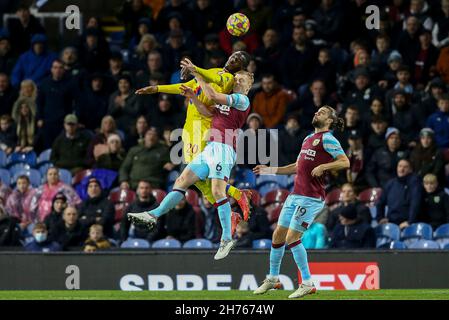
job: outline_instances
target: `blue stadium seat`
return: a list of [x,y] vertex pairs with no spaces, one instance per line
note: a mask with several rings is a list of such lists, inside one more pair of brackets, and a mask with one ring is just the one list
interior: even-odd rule
[[[38,164],[38,169],[41,174],[41,175],[45,180],[46,178],[47,172],[50,167],[54,167],[54,165],[50,162],[44,162],[40,164]],[[71,182],[70,183],[71,185]]]
[[401,236],[401,240],[405,242],[408,248],[414,240],[422,239],[429,240],[433,239],[432,238],[432,228],[429,224],[425,223],[415,223],[403,229]]
[[178,240],[174,239],[161,239],[154,242],[153,243],[152,248],[158,249],[177,248],[181,248],[181,244]]
[[47,149],[43,151],[39,154],[39,155],[37,159],[37,165],[39,165],[43,163],[48,162],[50,161],[51,151],[51,149]]
[[150,248],[150,244],[147,240],[143,239],[139,239],[135,238],[137,239],[128,239],[121,244],[121,248]]
[[243,168],[245,169],[236,170],[235,179],[235,184],[244,183],[248,183],[250,189],[254,189],[256,186],[256,176],[252,171],[251,169]]
[[400,250],[407,249],[406,244],[400,241],[392,241],[390,242],[385,243],[382,245],[377,247],[377,248],[384,249],[398,249]]
[[258,189],[257,190],[260,194],[262,197],[266,195],[269,192],[273,190],[280,189],[281,187],[275,182],[270,182],[263,185]]
[[39,187],[41,184],[41,176],[39,171],[35,169],[31,169],[27,170],[24,170],[16,172],[12,179],[11,185],[15,187],[18,177],[22,175],[26,175],[29,177],[31,185],[35,188]]
[[271,239],[256,239],[258,240],[254,240],[252,244],[253,249],[270,249],[271,247]]
[[399,240],[400,238],[400,229],[398,225],[391,223],[385,223],[387,224],[382,224],[378,225],[375,229],[376,237],[385,237],[390,239],[390,241],[393,240]]
[[70,171],[66,169],[59,169],[59,172],[60,180],[69,185],[71,185],[72,181],[72,175]]
[[430,240],[421,239],[416,241],[415,241],[408,246],[407,245],[408,249],[440,249],[440,247],[438,243],[434,241]]
[[435,239],[445,238],[449,238],[449,223],[445,223],[447,224],[440,225],[435,231],[433,237]]
[[448,243],[444,245],[443,249],[445,250],[449,250],[449,243]]
[[7,161],[7,157],[6,153],[2,150],[0,150],[0,167],[2,168],[6,166]]
[[241,189],[251,189],[252,185],[250,183],[244,182],[239,182],[241,183],[236,183],[235,186],[236,188]]
[[194,249],[212,249],[213,247],[212,242],[206,239],[190,239],[192,240],[187,241],[183,244],[183,248]]
[[11,184],[11,177],[10,172],[6,169],[1,168],[0,171],[0,179],[2,183],[8,186]]
[[288,184],[288,176],[286,175],[258,175],[256,179],[256,185],[258,188],[262,186],[267,183],[274,182],[281,186],[282,188],[286,188]]
[[27,153],[20,153],[14,152],[8,156],[7,161],[7,166],[12,166],[13,164],[20,163],[25,163],[34,168],[36,166],[37,158],[35,151],[31,151]]
[[26,170],[30,170],[31,168],[31,166],[25,163],[16,163],[9,167],[9,171],[11,176],[14,176],[17,172]]

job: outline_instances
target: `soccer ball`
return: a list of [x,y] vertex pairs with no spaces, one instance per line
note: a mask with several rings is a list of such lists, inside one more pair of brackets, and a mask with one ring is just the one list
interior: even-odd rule
[[232,35],[237,37],[242,36],[247,33],[250,27],[250,22],[248,18],[244,14],[240,13],[235,13],[231,15],[230,15],[227,21],[226,25],[228,32]]

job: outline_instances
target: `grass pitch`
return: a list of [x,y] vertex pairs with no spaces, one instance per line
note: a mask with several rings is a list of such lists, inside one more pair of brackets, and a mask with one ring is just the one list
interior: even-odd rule
[[[287,300],[287,296],[294,291],[277,290],[273,290],[264,295],[255,296],[249,291],[239,291],[237,290],[227,291],[143,291],[137,292],[105,290],[106,291],[84,291],[80,290],[74,291],[67,290],[65,291],[0,291],[0,300]],[[319,291],[315,294],[307,296],[301,299],[308,300],[449,300],[449,289],[430,289],[408,290],[385,290],[353,291]]]

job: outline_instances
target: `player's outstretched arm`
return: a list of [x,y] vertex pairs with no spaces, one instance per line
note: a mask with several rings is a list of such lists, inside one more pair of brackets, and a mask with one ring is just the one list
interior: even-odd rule
[[222,76],[218,74],[215,70],[209,70],[198,67],[191,62],[188,58],[184,58],[181,62],[181,67],[189,71],[193,76],[200,75],[206,82],[210,83],[214,83],[220,86],[224,85],[224,80]]
[[181,86],[184,85],[189,87],[193,87],[195,83],[195,80],[191,80],[185,83],[181,83],[166,85],[149,86],[136,90],[135,94],[139,95],[148,94],[162,93],[171,94],[181,94]]
[[181,94],[186,97],[192,100],[193,103],[200,114],[206,117],[211,117],[213,116],[213,112],[205,105],[200,101],[191,88],[185,85],[181,85]]
[[258,165],[252,169],[255,174],[264,175],[273,174],[282,175],[286,175],[295,174],[296,172],[296,163],[293,163],[286,166],[280,167],[268,167],[264,165]]
[[345,154],[341,154],[336,157],[334,161],[324,164],[318,166],[314,168],[311,173],[313,177],[317,177],[321,176],[325,171],[335,170],[336,171],[344,169],[348,169],[350,166],[350,162],[346,155]]

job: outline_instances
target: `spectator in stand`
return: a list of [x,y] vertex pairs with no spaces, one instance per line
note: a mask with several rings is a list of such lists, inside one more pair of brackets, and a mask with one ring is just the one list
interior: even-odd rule
[[37,87],[33,80],[28,79],[21,81],[19,95],[18,99],[23,98],[27,98],[31,99],[35,102],[36,102],[37,96]]
[[412,83],[410,81],[411,77],[410,68],[405,65],[401,65],[396,72],[397,81],[393,88],[387,92],[385,98],[388,111],[390,114],[390,116],[395,114],[396,110],[394,105],[395,101],[394,100],[397,93],[400,92],[407,95],[412,96],[414,92],[414,88]]
[[372,117],[370,124],[371,131],[367,139],[366,146],[370,155],[372,155],[376,150],[385,147],[385,136],[388,125],[388,123],[384,116],[380,115],[376,115]]
[[[419,21],[421,26],[426,30],[432,30],[433,26],[433,20],[430,16],[430,8],[431,8],[426,0],[411,0],[408,12],[408,15],[416,17]],[[406,29],[406,24],[404,20],[403,28]]]
[[329,49],[325,48],[320,48],[318,56],[318,62],[312,73],[310,80],[320,79],[324,81],[326,88],[328,88],[329,92],[334,92],[336,89],[336,75],[337,71],[334,63],[331,58]]
[[25,245],[25,251],[34,252],[54,252],[63,250],[60,244],[48,238],[48,233],[46,225],[43,223],[36,223],[33,228],[33,240]]
[[162,56],[160,52],[156,50],[152,50],[147,56],[145,66],[141,69],[136,72],[136,82],[138,87],[143,87],[147,86],[150,80],[150,77],[156,73],[161,73],[164,75],[164,79],[168,79],[168,76],[164,69],[163,63]]
[[201,210],[202,217],[203,223],[202,237],[214,243],[220,243],[220,230],[221,226],[218,218],[218,214],[216,209],[207,199],[203,194],[199,201],[199,206]]
[[369,224],[358,218],[356,207],[352,206],[347,206],[342,209],[338,216],[339,222],[334,228],[331,233],[330,239],[329,248],[344,249],[375,248],[375,235],[374,231]]
[[220,31],[221,25],[220,21],[221,17],[221,13],[217,7],[215,1],[207,0],[196,0],[193,9],[192,31],[198,39],[202,39],[209,33],[216,33]]
[[[365,128],[371,124],[374,117],[382,117],[386,118],[388,117],[386,109],[384,105],[384,100],[380,97],[374,97],[371,102],[370,107],[370,112],[365,112],[367,113],[362,114],[362,121],[364,122]],[[382,138],[382,145],[383,143],[383,136]]]
[[11,86],[8,75],[0,72],[0,115],[10,115],[13,107],[14,102],[17,98],[17,91]]
[[317,34],[325,40],[334,42],[338,42],[341,37],[342,36],[340,32],[342,28],[343,24],[344,15],[343,10],[339,1],[329,0],[321,0],[321,4],[313,13],[311,17],[316,21],[317,27]]
[[343,149],[348,149],[348,140],[349,136],[355,132],[363,136],[363,124],[360,116],[360,112],[357,106],[353,105],[349,105],[346,109],[344,116],[345,123],[344,130],[335,134],[340,142]]
[[108,249],[111,247],[111,243],[109,241],[105,236],[103,232],[103,226],[100,224],[94,224],[90,226],[89,231],[89,236],[85,242],[85,245],[90,242],[96,243],[95,244],[97,249]]
[[355,131],[349,135],[348,140],[348,147],[346,151],[347,156],[350,162],[350,168],[346,170],[345,175],[346,181],[354,185],[359,189],[361,189],[367,186],[367,183],[365,177],[366,165],[368,161],[369,157],[369,152],[363,143],[362,138],[359,132]]
[[96,161],[94,165],[95,168],[100,168],[107,169],[115,171],[119,171],[120,168],[125,158],[126,154],[122,146],[122,142],[120,136],[116,134],[110,134],[107,139],[107,144],[105,149],[103,151],[102,145],[99,145],[94,149],[94,153]]
[[196,216],[195,212],[191,206],[184,198],[178,203],[174,209],[170,210],[166,216],[166,223],[167,239],[176,239],[182,242],[195,238],[195,222]]
[[34,100],[30,98],[21,98],[16,101],[13,108],[12,116],[16,124],[17,144],[15,148],[15,152],[19,152],[26,153],[32,151],[34,147],[36,131],[35,125],[36,115],[36,105]]
[[109,101],[109,92],[106,84],[104,75],[99,73],[95,73],[88,77],[87,83],[83,86],[84,90],[75,100],[75,112],[79,119],[80,124],[85,128],[93,131],[99,127],[104,116],[108,113]]
[[134,67],[138,70],[144,69],[147,63],[147,57],[152,51],[157,50],[160,46],[153,34],[144,34],[141,38],[139,43],[135,49],[135,53],[132,56],[131,60]]
[[137,31],[138,32],[134,33],[129,43],[129,49],[130,51],[134,51],[136,47],[139,43],[143,36],[150,34],[151,26],[152,28],[152,23],[151,19],[147,17],[143,17],[138,20]]
[[4,184],[0,179],[0,207],[4,206],[6,203],[8,198],[12,191],[9,186],[9,185]]
[[359,67],[354,70],[354,88],[349,91],[344,101],[345,106],[353,105],[358,107],[360,115],[366,113],[369,109],[371,100],[376,96],[380,95],[379,94],[378,90],[373,86],[371,84],[370,76],[367,70],[363,67]]
[[246,0],[246,6],[240,11],[248,17],[251,22],[251,26],[257,34],[263,34],[265,30],[267,30],[271,25],[271,21],[273,13],[271,7],[265,5],[263,0]]
[[206,68],[211,68],[211,64],[210,61],[213,54],[217,54],[217,52],[219,52],[224,55],[225,55],[224,51],[220,48],[219,39],[217,34],[213,33],[210,33],[205,35],[204,40],[204,48],[201,53],[202,57],[201,62],[202,60],[202,65]]
[[109,115],[107,115],[102,118],[101,122],[101,126],[99,131],[91,140],[87,152],[87,157],[89,166],[92,166],[95,162],[94,152],[97,145],[101,145],[101,149],[104,150],[106,146],[107,141],[107,137],[111,134],[116,133],[116,126],[114,118]]
[[160,32],[165,30],[169,24],[170,17],[174,14],[179,14],[184,19],[185,23],[184,28],[188,30],[192,30],[192,24],[194,23],[193,16],[193,12],[188,3],[182,0],[171,0],[169,4],[160,11],[156,21],[157,25],[157,30]]
[[152,126],[156,127],[160,133],[167,126],[178,128],[182,127],[185,120],[185,114],[180,107],[176,105],[176,100],[170,95],[163,93],[159,95],[157,108],[151,109],[148,116],[151,121]]
[[444,159],[441,151],[437,147],[435,143],[434,132],[431,128],[423,128],[420,132],[420,137],[419,142],[412,151],[410,157],[410,161],[415,172],[418,176],[422,178],[429,173],[435,175],[442,184],[444,181]]
[[124,62],[122,54],[118,51],[113,51],[115,52],[112,52],[109,58],[109,67],[107,73],[106,71],[106,75],[108,82],[108,86],[113,90],[117,90],[117,85],[120,78],[124,75],[129,75],[131,74],[127,66]]
[[[422,195],[420,179],[414,173],[410,161],[405,159],[403,159],[398,162],[397,169],[397,177],[394,178],[388,181],[383,188],[382,196],[380,198],[376,206],[377,208],[377,221],[381,224],[388,223],[388,222],[397,224],[402,229],[417,221],[417,217],[421,206],[421,195]],[[388,211],[386,213],[386,207],[388,207]]]
[[[129,236],[131,225],[131,223],[127,217],[127,213],[132,212],[139,212],[148,211],[157,207],[156,199],[152,194],[152,188],[151,183],[147,181],[141,180],[138,184],[136,192],[136,198],[126,209],[123,215],[122,219],[120,223],[120,239],[123,243]],[[150,240],[148,241],[156,240],[155,232],[150,232],[148,228],[138,225],[136,225],[132,227],[133,229],[133,238],[140,238]],[[165,219],[161,219],[160,223],[158,219],[158,227],[156,227],[156,231],[162,227],[159,225]]]
[[22,80],[29,79],[33,80],[37,85],[50,74],[50,70],[52,67],[53,62],[57,57],[56,53],[50,52],[47,48],[47,36],[44,34],[34,34],[31,40],[31,48],[20,56],[12,72],[11,79],[12,85],[17,88],[18,88]]
[[86,253],[91,253],[96,252],[98,248],[96,243],[92,241],[86,241],[84,244],[83,252]]
[[0,118],[0,149],[4,151],[7,155],[11,154],[14,150],[17,143],[17,139],[16,130],[13,123],[11,116],[7,115],[2,115]]
[[13,54],[10,41],[9,33],[5,30],[0,28],[0,73],[12,74],[11,73],[15,64],[16,60],[13,56]]
[[69,206],[64,209],[63,215],[63,219],[49,232],[49,240],[58,242],[61,245],[63,250],[67,250],[69,246],[70,247],[76,247],[81,246],[86,238],[88,233],[84,226],[79,222],[78,217],[78,212],[76,208],[72,206]]
[[255,50],[253,54],[254,58],[257,63],[262,74],[276,74],[279,68],[279,61],[281,57],[282,52],[279,43],[279,35],[275,30],[270,28],[265,31],[262,38],[263,45]]
[[74,47],[65,47],[62,51],[60,55],[60,59],[64,65],[65,73],[71,77],[75,83],[75,87],[81,89],[86,76],[86,72],[81,64],[79,60],[78,50]]
[[392,106],[393,114],[391,123],[393,127],[396,127],[401,133],[401,139],[408,147],[412,147],[416,145],[416,141],[418,137],[419,131],[419,123],[417,114],[416,110],[411,108],[410,104],[408,103],[408,99],[409,95],[400,89],[396,90],[393,96],[393,101]]
[[435,78],[429,83],[427,91],[427,96],[417,103],[414,107],[418,116],[421,128],[426,126],[426,122],[430,115],[438,111],[438,101],[441,97],[446,91],[445,85],[443,81],[439,78]]
[[295,90],[306,83],[308,76],[314,68],[316,57],[315,49],[307,42],[306,32],[305,27],[301,26],[293,28],[292,41],[289,47],[284,50],[284,53],[281,59],[282,62],[281,67],[283,85],[288,89]]
[[142,112],[140,103],[132,88],[132,83],[131,78],[127,75],[122,75],[118,83],[118,90],[111,95],[109,101],[109,108],[108,113],[116,119],[117,128],[125,132],[126,136],[130,132],[131,128],[135,122],[137,118]]
[[94,224],[99,224],[103,226],[105,235],[111,238],[113,237],[113,225],[115,214],[114,205],[107,198],[107,194],[103,190],[99,180],[93,177],[88,180],[87,191],[88,198],[82,202],[79,208],[79,222],[87,229]]
[[136,125],[132,128],[131,133],[126,136],[125,143],[125,149],[128,150],[132,147],[136,146],[137,145],[143,145],[144,143],[145,134],[149,128],[149,125],[146,117],[142,115],[137,118]]
[[15,55],[21,54],[29,49],[29,44],[31,40],[33,35],[37,34],[41,34],[45,33],[45,31],[38,19],[30,13],[29,7],[24,5],[20,5],[16,11],[16,15],[18,19],[10,19],[7,28],[10,33],[11,45],[13,49]]
[[138,33],[138,23],[141,18],[147,18],[152,16],[152,12],[151,8],[144,4],[144,0],[133,0],[124,2],[118,13],[118,18],[124,23],[125,31],[125,42],[127,43],[132,37],[134,35]]
[[420,33],[419,37],[420,47],[417,55],[415,59],[416,60],[413,75],[413,79],[416,86],[423,89],[430,79],[435,75],[436,71],[436,64],[438,57],[439,52],[437,48],[431,44],[432,35],[430,30],[423,29]]
[[22,175],[17,178],[17,188],[9,195],[7,199],[5,208],[7,213],[11,216],[15,217],[19,220],[19,224],[22,232],[33,222],[35,218],[32,211],[30,209],[31,202],[36,190],[31,187],[29,177],[25,175]]
[[279,126],[285,115],[287,104],[291,102],[295,97],[294,93],[288,91],[281,87],[273,74],[267,74],[262,77],[262,90],[256,94],[252,102],[252,107],[253,111],[261,115],[264,121],[266,128],[275,128]]
[[419,19],[415,16],[411,15],[405,21],[405,28],[399,36],[398,41],[396,46],[403,58],[404,63],[410,67],[414,66],[415,62],[415,58],[420,50],[419,33],[421,26]]
[[73,91],[69,83],[70,80],[65,76],[65,72],[62,61],[56,60],[52,63],[51,72],[51,76],[44,80],[39,87],[37,101],[37,127],[42,131],[43,148],[46,149],[51,148],[52,144],[57,136],[61,133],[63,126],[65,116],[73,111],[72,100],[73,102]]
[[64,209],[67,207],[67,197],[61,192],[62,193],[57,193],[54,197],[52,201],[52,211],[43,221],[47,228],[47,230],[50,230],[61,221],[63,220],[62,218]]
[[73,206],[78,205],[82,202],[78,195],[75,191],[71,186],[66,184],[59,179],[59,170],[55,167],[50,167],[47,171],[46,183],[40,186],[33,197],[31,203],[31,210],[38,221],[41,222],[51,213],[52,209],[53,200],[56,194],[61,193],[66,196],[68,205]]
[[[287,117],[286,123],[284,127],[279,133],[278,143],[279,147],[278,151],[279,159],[279,165],[282,166],[290,164],[296,162],[296,160],[301,148],[301,144],[307,134],[307,132],[301,129],[297,115],[292,114]],[[294,141],[296,143],[291,143]]]
[[345,208],[350,207],[350,209],[356,211],[357,219],[367,224],[370,224],[372,219],[371,214],[367,206],[363,204],[358,200],[354,185],[350,183],[345,183],[341,189],[341,200],[338,207],[330,211],[327,218],[326,224],[327,230],[332,231],[339,222],[339,216]]
[[381,74],[387,71],[388,59],[392,51],[390,48],[390,38],[388,35],[380,34],[376,38],[376,47],[373,51],[371,57],[372,66],[378,69]]
[[449,44],[449,26],[447,22],[449,17],[449,0],[441,0],[441,6],[440,11],[436,18],[434,26],[432,32],[432,41],[433,45],[439,49],[444,47]]
[[110,54],[109,48],[107,43],[101,43],[99,29],[95,28],[88,28],[85,32],[85,38],[84,42],[80,45],[79,52],[80,56],[80,60],[82,64],[86,69],[88,73],[101,72],[106,72],[108,68],[108,62]]
[[166,171],[170,171],[175,167],[170,161],[168,147],[159,142],[159,135],[157,131],[153,129],[146,131],[143,145],[136,146],[130,149],[120,169],[119,180],[121,184],[121,188],[129,188],[136,189],[139,180],[148,180],[154,188],[164,188],[165,182]]
[[77,128],[78,124],[78,118],[73,114],[68,114],[64,120],[64,132],[57,137],[53,144],[50,160],[55,166],[70,170],[74,174],[88,167],[88,162],[86,158],[88,145],[89,147],[90,139],[86,132],[81,131]]
[[443,224],[449,223],[449,196],[444,190],[444,188],[439,188],[438,180],[436,176],[430,173],[424,176],[423,181],[424,191],[423,193],[422,206],[418,215],[417,221],[429,223],[434,230]]
[[378,83],[380,87],[384,89],[388,88],[392,88],[393,86],[397,81],[396,73],[400,66],[402,65],[403,61],[401,54],[397,51],[395,50],[390,53],[390,54],[387,61],[388,65],[387,69],[381,77],[382,78]]
[[12,217],[8,215],[3,206],[4,205],[0,205],[0,247],[9,246],[20,246],[21,232],[19,225],[19,221],[16,217]]
[[376,150],[372,156],[367,166],[366,177],[368,183],[371,188],[378,187],[383,188],[389,180],[395,177],[395,171],[399,160],[408,158],[408,151],[401,148],[401,142],[400,133],[398,129],[390,127],[387,130],[385,135],[386,145],[382,148]]
[[427,127],[431,128],[435,133],[435,142],[439,148],[449,148],[449,94],[443,94],[438,100],[438,105],[439,111],[434,113],[428,118],[427,123]]
[[235,247],[238,248],[252,248],[252,243],[254,239],[251,231],[250,230],[249,225],[247,221],[242,221],[236,226],[236,230],[235,233],[233,237],[236,242]]

